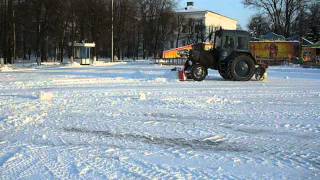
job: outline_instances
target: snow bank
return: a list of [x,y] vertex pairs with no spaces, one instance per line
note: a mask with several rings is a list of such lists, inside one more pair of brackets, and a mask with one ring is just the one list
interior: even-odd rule
[[72,62],[74,63],[68,63],[63,66],[67,67],[81,67],[80,63],[76,62]]
[[39,69],[42,69],[50,67],[57,67],[62,65],[58,62],[44,62],[43,64],[42,62],[40,66],[37,65],[37,63],[20,63],[8,65],[6,65],[2,67],[0,67],[0,71],[4,72],[8,72],[25,71],[31,71]]
[[100,61],[95,61],[93,65],[93,66],[100,67],[112,66],[119,65],[124,65],[128,63],[126,62],[115,62],[111,63],[113,62],[109,62],[101,60],[102,61],[98,60]]

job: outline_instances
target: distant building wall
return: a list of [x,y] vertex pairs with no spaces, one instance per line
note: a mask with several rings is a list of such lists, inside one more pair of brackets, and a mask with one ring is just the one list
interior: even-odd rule
[[[193,6],[194,2],[189,2],[186,8],[176,11],[177,19],[182,17],[184,21],[182,29],[187,30],[191,29],[195,30],[199,24],[199,23],[205,26],[202,34],[206,37],[204,42],[212,42],[214,38],[213,35],[210,40],[209,35],[214,33],[215,31],[221,28],[228,30],[236,30],[237,28],[238,21],[211,11],[199,9]],[[188,31],[183,31],[181,32],[177,32],[172,35],[170,42],[169,41],[166,49],[171,49],[192,44],[195,40],[199,42],[202,40],[199,38],[199,34],[193,34],[193,38]],[[190,27],[189,23],[190,19],[196,21],[194,25],[196,27]]]
[[238,21],[232,19],[212,12],[208,11],[205,16],[205,24],[207,27],[211,26],[218,27],[222,27],[223,29],[230,30],[236,30],[237,28]]

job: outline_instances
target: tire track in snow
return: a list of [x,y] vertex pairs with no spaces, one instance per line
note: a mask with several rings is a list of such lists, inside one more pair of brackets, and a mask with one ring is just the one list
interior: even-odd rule
[[203,139],[193,139],[177,138],[155,137],[146,135],[130,134],[118,134],[107,131],[99,131],[83,129],[71,128],[69,129],[64,127],[63,131],[70,133],[85,134],[89,134],[95,136],[101,136],[109,138],[114,138],[120,140],[135,142],[140,142],[148,144],[163,146],[168,147],[175,147],[188,148],[196,150],[211,150],[216,151],[239,152],[250,152],[250,149],[248,149],[239,145],[234,144],[229,144],[224,141],[214,141]]
[[0,167],[1,177],[5,177],[14,179],[18,179],[20,175],[29,170],[36,171],[36,169],[33,169],[36,165],[38,162],[38,160],[36,156],[31,156],[33,155],[27,156],[26,154],[22,154],[22,153],[24,150],[22,147],[18,152],[7,161]]
[[[222,127],[233,131],[240,132],[245,135],[249,135],[250,137],[255,136],[255,137],[259,136],[264,139],[265,142],[261,144],[252,146],[253,151],[251,152],[255,154],[257,160],[263,161],[267,158],[273,159],[274,166],[279,166],[278,161],[284,166],[291,168],[295,168],[300,166],[307,170],[320,171],[320,152],[316,152],[312,151],[318,148],[314,147],[316,146],[320,147],[319,145],[313,145],[305,141],[307,140],[312,142],[317,139],[318,139],[317,135],[314,137],[310,135],[299,134],[295,131],[276,131],[268,129],[244,128],[234,128],[230,126],[223,125]],[[292,142],[288,141],[288,138],[292,138],[296,141],[305,142],[303,150],[291,147]],[[273,140],[274,136],[283,137],[281,141],[287,141],[282,143],[284,146],[276,146],[273,144],[268,142]],[[266,138],[270,136],[270,139]],[[259,140],[253,140],[254,142]],[[313,147],[307,147],[311,145]]]

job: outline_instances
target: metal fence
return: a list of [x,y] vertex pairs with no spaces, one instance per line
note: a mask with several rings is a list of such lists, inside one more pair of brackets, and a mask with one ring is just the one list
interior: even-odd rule
[[181,59],[154,59],[154,63],[156,64],[169,65],[184,65],[187,59],[183,58],[179,58]]

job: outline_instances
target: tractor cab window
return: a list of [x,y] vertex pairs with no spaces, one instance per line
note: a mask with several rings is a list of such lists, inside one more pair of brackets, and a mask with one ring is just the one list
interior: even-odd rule
[[215,35],[215,48],[221,48],[222,44],[222,41],[221,36]]
[[225,40],[224,43],[225,41],[224,48],[228,48],[233,49],[235,44],[234,38],[229,36],[225,36]]
[[238,44],[237,49],[242,50],[247,50],[248,48],[247,44],[248,44],[247,42],[247,38],[245,37],[238,37]]

